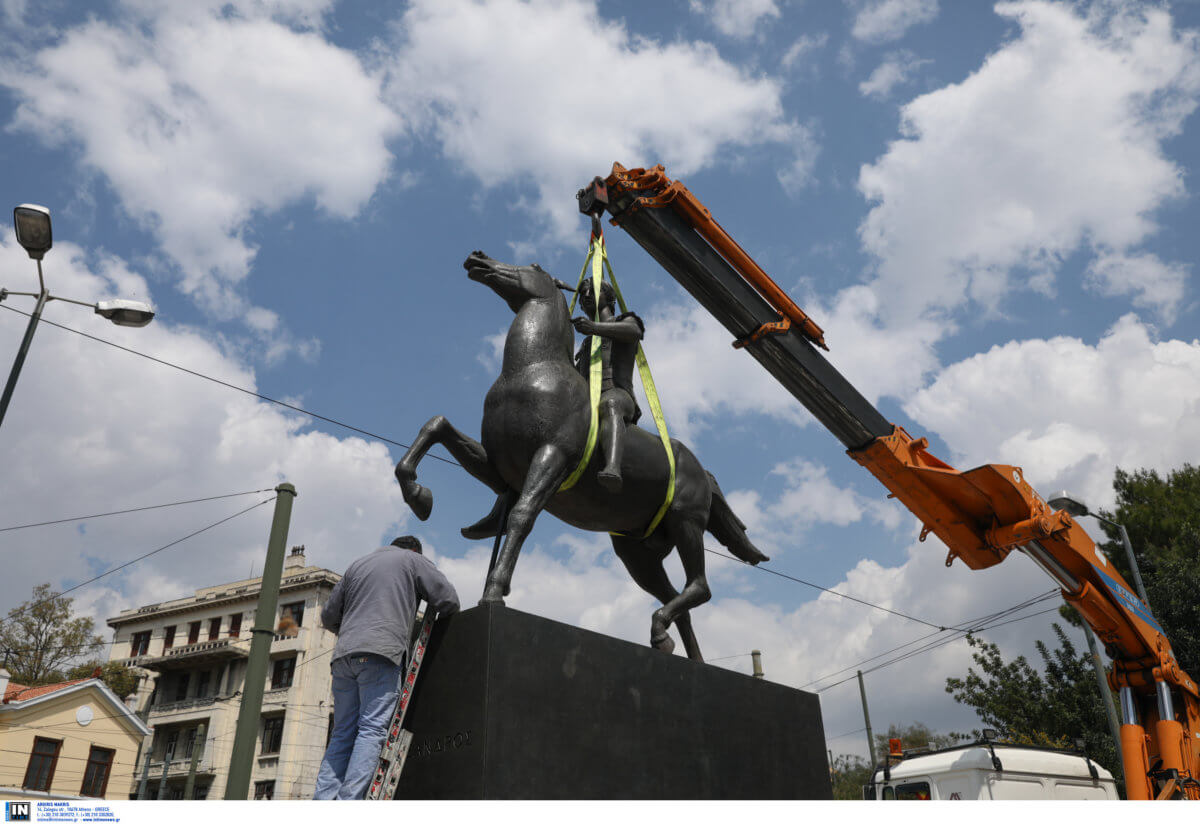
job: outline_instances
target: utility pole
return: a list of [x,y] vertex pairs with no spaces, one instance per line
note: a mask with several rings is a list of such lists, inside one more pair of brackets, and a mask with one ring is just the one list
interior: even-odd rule
[[[1108,722],[1116,750],[1118,754],[1122,752],[1120,730],[1120,726],[1107,680],[1104,674],[1104,667],[1098,651],[1098,646],[1093,631],[1085,622],[1084,629],[1086,638],[1088,642],[1094,670],[1100,692],[1100,697],[1105,709]],[[1122,759],[1118,758],[1118,770],[1123,774],[1124,765]]]
[[152,751],[153,738],[150,738],[150,745],[146,750],[146,755],[142,772],[141,778],[139,782],[137,794],[137,800],[146,800],[147,789]]
[[864,683],[861,670],[858,670],[857,674],[864,715],[870,761],[873,775],[876,765],[876,761],[874,749],[873,735],[869,715]]
[[161,775],[156,796],[157,800],[165,800],[167,779],[172,753],[164,752],[164,758]]
[[207,730],[207,723],[202,720],[196,731],[196,737],[193,743],[191,759],[184,790],[184,800],[191,800],[194,794],[195,778],[200,757],[205,745]]
[[276,611],[292,506],[296,493],[295,487],[289,483],[281,483],[275,489],[277,496],[262,579],[246,672],[224,798],[228,800],[247,800],[271,644],[274,639]]

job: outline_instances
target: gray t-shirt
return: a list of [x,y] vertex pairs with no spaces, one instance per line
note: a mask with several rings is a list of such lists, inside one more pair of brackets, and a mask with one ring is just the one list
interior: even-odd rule
[[389,546],[381,548],[353,562],[336,586],[321,613],[323,626],[339,635],[333,659],[356,653],[374,653],[400,664],[408,648],[418,599],[425,600],[440,616],[456,612],[460,605],[455,589],[433,563],[414,551]]

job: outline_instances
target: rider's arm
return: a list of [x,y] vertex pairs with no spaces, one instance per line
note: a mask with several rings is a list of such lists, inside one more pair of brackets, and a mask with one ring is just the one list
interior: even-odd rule
[[578,331],[584,334],[593,334],[606,338],[625,343],[635,343],[642,340],[644,336],[644,325],[636,315],[630,313],[615,320],[598,322],[585,318],[574,318],[573,323]]

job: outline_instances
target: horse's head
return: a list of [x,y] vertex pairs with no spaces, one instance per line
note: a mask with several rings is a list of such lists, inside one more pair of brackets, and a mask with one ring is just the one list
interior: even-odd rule
[[515,313],[531,299],[550,298],[560,295],[559,289],[571,289],[568,285],[553,277],[536,264],[520,266],[498,262],[480,251],[473,251],[463,264],[471,280],[486,285],[502,298]]

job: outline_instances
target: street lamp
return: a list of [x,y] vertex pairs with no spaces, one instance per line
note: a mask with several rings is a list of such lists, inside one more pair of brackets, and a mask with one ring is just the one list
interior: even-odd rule
[[1119,531],[1133,576],[1138,595],[1150,612],[1150,604],[1143,585],[1139,570],[1126,529],[1123,525],[1106,518],[1095,512],[1090,511],[1086,504],[1070,495],[1066,490],[1062,490],[1047,501],[1050,506],[1067,512],[1075,517],[1091,516],[1115,528]]
[[45,285],[41,262],[45,254],[52,246],[52,231],[50,213],[47,208],[34,204],[23,204],[14,208],[14,225],[17,242],[26,250],[30,258],[36,261],[39,280],[39,292],[18,292],[0,289],[0,303],[11,295],[36,297],[37,301],[0,400],[0,423],[1,425],[45,304],[54,300],[90,307],[98,314],[117,325],[139,327],[147,325],[153,318],[155,313],[150,305],[143,302],[119,299],[90,303],[51,295]]

